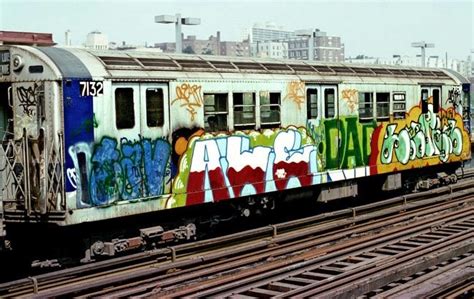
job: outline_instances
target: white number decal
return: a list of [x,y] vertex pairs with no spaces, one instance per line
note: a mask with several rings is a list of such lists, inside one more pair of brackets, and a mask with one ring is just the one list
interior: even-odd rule
[[103,82],[101,81],[80,81],[81,93],[81,97],[90,96],[96,97],[95,96],[103,95]]

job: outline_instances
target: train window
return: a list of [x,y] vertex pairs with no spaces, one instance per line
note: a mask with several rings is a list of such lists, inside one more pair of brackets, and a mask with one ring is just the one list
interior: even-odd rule
[[438,113],[439,112],[440,102],[440,90],[438,89],[434,89],[432,90],[433,102],[433,111],[434,113]]
[[227,130],[227,121],[228,111],[227,106],[228,94],[204,94],[204,109],[205,129],[213,131],[223,131]]
[[335,89],[331,88],[327,88],[324,90],[325,110],[325,117],[327,118],[331,118],[335,116]]
[[233,93],[234,111],[234,125],[235,129],[251,129],[255,128],[255,93],[248,92],[244,93]]
[[394,119],[405,119],[406,113],[406,97],[405,93],[400,92],[396,92],[394,93],[393,94],[393,98],[392,107],[393,115]]
[[149,127],[159,127],[163,126],[164,122],[163,94],[163,90],[155,88],[148,88],[146,91],[146,103],[147,125]]
[[373,103],[373,93],[369,92],[360,92],[358,93],[359,97],[359,120],[362,121],[371,121],[373,118],[373,110],[374,112]]
[[388,93],[376,93],[376,104],[377,120],[380,121],[388,120],[390,111],[389,107],[390,103],[390,94]]
[[428,89],[422,89],[421,91],[421,95],[422,113],[427,113],[428,111],[428,101],[429,93]]
[[310,119],[316,119],[318,115],[318,90],[316,89],[312,89],[308,88],[307,91],[307,118]]
[[275,93],[271,92],[261,91],[260,94],[260,114],[261,124],[262,128],[270,128],[279,127],[280,123],[280,101],[281,97],[280,93]]
[[133,88],[115,88],[115,105],[116,125],[117,129],[129,129],[135,127],[135,116],[134,107]]

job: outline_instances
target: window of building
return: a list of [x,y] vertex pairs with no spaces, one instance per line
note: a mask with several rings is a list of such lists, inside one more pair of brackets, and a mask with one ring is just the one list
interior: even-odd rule
[[147,125],[149,127],[159,127],[163,126],[164,122],[164,114],[163,93],[163,89],[149,88],[146,91],[146,103]]
[[428,89],[422,89],[421,92],[421,99],[422,109],[422,113],[427,113],[428,111],[428,101],[429,93]]
[[377,117],[377,121],[385,121],[389,119],[389,115],[390,109],[389,110],[390,100],[390,93],[376,93],[376,105]]
[[115,105],[116,125],[117,129],[129,129],[135,127],[134,99],[133,88],[115,88]]
[[434,113],[438,113],[439,112],[440,104],[440,90],[436,88],[432,90],[433,100],[433,111]]
[[367,121],[371,121],[373,118],[373,114],[374,110],[373,107],[373,93],[367,92],[360,92],[358,93],[359,97],[359,120],[362,122]]
[[310,119],[316,119],[318,115],[318,90],[314,88],[308,88],[307,91],[307,100],[306,98],[307,104],[307,118]]
[[396,119],[405,119],[406,115],[406,97],[405,93],[400,92],[396,92],[394,93],[393,94],[393,100],[392,104],[393,118]]
[[255,93],[249,92],[244,93],[233,93],[234,111],[234,129],[250,129],[255,128]]
[[272,92],[261,91],[259,95],[260,95],[260,110],[261,128],[272,128],[279,127],[280,123],[280,106],[281,94]]
[[212,131],[224,131],[228,129],[227,124],[228,109],[227,108],[228,98],[228,94],[204,94],[204,113],[205,129]]
[[324,90],[325,110],[325,117],[328,118],[333,118],[335,115],[335,89],[333,88],[327,88]]

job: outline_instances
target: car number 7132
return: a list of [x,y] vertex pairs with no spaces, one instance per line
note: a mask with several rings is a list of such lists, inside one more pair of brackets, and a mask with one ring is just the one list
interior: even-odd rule
[[82,97],[89,96],[96,96],[103,95],[103,82],[101,81],[80,81],[81,95]]

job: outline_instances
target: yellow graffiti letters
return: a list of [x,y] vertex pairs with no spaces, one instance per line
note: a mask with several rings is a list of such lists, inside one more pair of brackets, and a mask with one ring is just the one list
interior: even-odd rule
[[301,109],[301,103],[302,105],[305,101],[305,83],[301,81],[292,81],[288,83],[287,90],[287,94],[285,98],[290,100],[296,103],[298,107],[298,109]]
[[346,90],[342,90],[342,98],[346,103],[351,113],[353,113],[357,107],[358,105],[358,91],[355,89],[344,89]]
[[186,107],[187,111],[191,114],[191,121],[194,121],[196,113],[196,108],[199,108],[203,106],[203,100],[201,92],[201,86],[195,85],[191,85],[188,83],[184,83],[176,87],[176,98],[172,101],[172,105],[178,101],[181,103],[180,107]]

